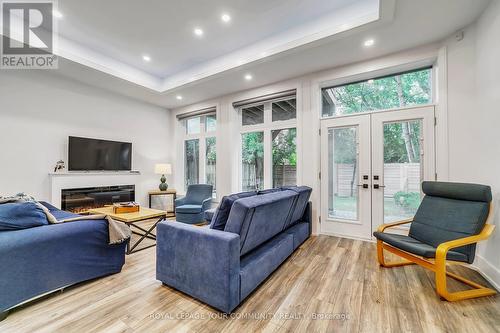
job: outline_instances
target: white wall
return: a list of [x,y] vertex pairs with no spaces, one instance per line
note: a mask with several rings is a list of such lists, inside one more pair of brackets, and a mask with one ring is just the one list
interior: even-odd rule
[[49,174],[59,159],[67,160],[67,140],[70,135],[133,142],[133,169],[141,172],[137,186],[137,200],[143,205],[147,203],[146,198],[148,189],[155,189],[159,182],[159,177],[153,173],[154,163],[171,161],[173,147],[170,138],[168,110],[139,102],[73,81],[66,79],[48,71],[1,70],[0,75],[0,195],[8,195],[23,192],[29,193],[41,200],[49,200]]
[[[449,103],[448,107],[449,127],[449,178],[453,181],[476,182],[492,186],[496,207],[498,212],[500,193],[500,63],[500,45],[499,41],[500,29],[500,1],[493,1],[476,23],[465,31],[465,40],[458,42],[452,39],[447,42],[448,58],[448,79]],[[497,227],[496,233],[489,241],[479,246],[478,257],[475,263],[483,273],[500,286],[500,216],[497,211],[494,222]]]

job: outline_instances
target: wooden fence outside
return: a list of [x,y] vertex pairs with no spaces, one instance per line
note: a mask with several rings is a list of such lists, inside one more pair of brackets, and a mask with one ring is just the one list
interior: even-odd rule
[[[392,197],[396,193],[400,191],[411,192],[420,192],[421,172],[419,163],[388,163],[384,165],[384,195],[387,197]],[[336,164],[336,167],[332,176],[336,178],[334,184],[333,193],[338,196],[343,197],[347,197],[351,196],[351,183],[355,192],[359,177],[352,184],[353,178],[354,164]]]

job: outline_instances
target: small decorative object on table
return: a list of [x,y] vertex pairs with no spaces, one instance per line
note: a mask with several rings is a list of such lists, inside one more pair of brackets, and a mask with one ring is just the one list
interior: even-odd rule
[[139,212],[140,210],[140,206],[138,203],[134,202],[127,202],[125,203],[115,203],[113,206],[113,213],[116,214],[128,213]]
[[63,171],[61,170],[65,169],[65,162],[63,160],[59,160],[56,164],[54,168],[54,172]]
[[171,164],[156,164],[155,167],[155,173],[157,174],[161,174],[162,176],[160,180],[161,182],[159,186],[160,191],[165,191],[168,189],[168,185],[166,181],[165,175],[169,175],[173,173],[172,172]]

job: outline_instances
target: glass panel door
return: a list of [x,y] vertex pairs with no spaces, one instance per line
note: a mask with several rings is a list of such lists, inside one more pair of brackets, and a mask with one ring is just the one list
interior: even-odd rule
[[373,184],[373,227],[374,231],[380,224],[404,220],[414,216],[422,200],[421,186],[422,180],[435,180],[434,133],[434,107],[425,107],[405,110],[372,114],[372,144],[373,158],[372,162]]
[[370,114],[335,119],[323,120],[321,128],[321,183],[322,210],[321,232],[343,236],[370,239],[371,231],[371,215],[370,150]]
[[328,217],[334,219],[357,220],[359,215],[358,180],[358,126],[351,126],[353,127],[328,128],[328,154],[330,155],[328,159],[328,178],[331,179],[329,192],[328,205]]
[[372,232],[376,230],[380,224],[393,222],[413,217],[421,201],[421,181],[435,179],[434,116],[434,106],[424,107],[321,120],[321,233],[365,239],[372,239]]

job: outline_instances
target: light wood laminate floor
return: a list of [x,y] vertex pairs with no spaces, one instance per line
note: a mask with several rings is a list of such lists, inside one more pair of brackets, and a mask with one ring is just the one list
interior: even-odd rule
[[[376,260],[375,244],[371,243],[319,235],[308,240],[228,318],[224,318],[219,312],[190,297],[163,285],[155,279],[155,247],[127,256],[125,265],[121,273],[78,285],[12,312],[7,319],[0,323],[0,332],[108,332],[340,332],[500,332],[500,296],[451,303],[442,301],[437,297],[434,288],[433,274],[417,266],[410,266],[388,269],[379,267]],[[485,283],[477,272],[457,266],[454,271],[465,275],[475,281]],[[450,286],[456,291],[457,284],[450,280]]]

